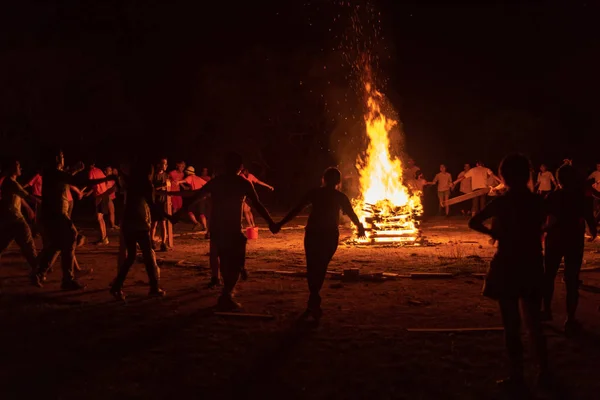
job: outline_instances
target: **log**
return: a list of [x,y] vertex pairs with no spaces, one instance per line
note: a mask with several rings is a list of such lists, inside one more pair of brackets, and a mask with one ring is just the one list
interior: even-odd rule
[[410,276],[414,279],[421,279],[440,278],[453,278],[453,274],[449,273],[411,273]]
[[490,327],[486,328],[408,328],[407,331],[410,332],[422,332],[443,333],[464,332],[477,332],[498,331],[502,331],[505,329],[502,327]]
[[228,317],[252,318],[257,319],[272,319],[276,318],[273,315],[269,314],[256,314],[250,313],[228,312],[214,312],[214,315]]
[[463,202],[464,201],[469,200],[482,195],[489,193],[490,189],[488,188],[482,188],[484,189],[479,189],[469,193],[451,198],[448,201],[444,202],[444,206],[447,206]]

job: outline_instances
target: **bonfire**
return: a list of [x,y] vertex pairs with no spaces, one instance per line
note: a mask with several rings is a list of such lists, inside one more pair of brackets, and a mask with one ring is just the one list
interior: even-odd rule
[[385,243],[408,244],[418,244],[420,236],[419,219],[422,213],[421,197],[418,191],[410,189],[408,185],[410,177],[405,177],[402,163],[399,157],[391,155],[389,134],[392,129],[398,125],[397,121],[390,117],[386,116],[382,109],[385,100],[383,95],[375,89],[369,79],[365,79],[364,85],[367,110],[364,117],[368,142],[368,146],[365,152],[359,156],[356,167],[359,173],[360,196],[353,200],[354,209],[367,231],[366,239],[355,239],[360,243],[381,244]]

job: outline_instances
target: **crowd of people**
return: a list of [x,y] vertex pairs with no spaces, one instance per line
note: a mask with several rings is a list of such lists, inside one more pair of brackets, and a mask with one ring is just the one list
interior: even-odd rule
[[[168,250],[166,220],[174,224],[187,216],[198,229],[204,229],[210,242],[211,285],[223,284],[217,304],[218,309],[230,311],[241,307],[232,294],[239,279],[244,277],[247,238],[242,232],[242,217],[251,228],[255,223],[250,211],[253,207],[268,224],[272,233],[276,234],[308,205],[312,206],[306,227],[304,240],[309,297],[304,316],[319,321],[322,315],[320,293],[329,263],[338,248],[340,210],[355,224],[359,237],[366,234],[347,196],[337,189],[342,181],[338,168],[329,168],[323,173],[321,186],[308,192],[280,222],[276,223],[259,200],[254,184],[274,188],[259,180],[244,168],[241,157],[233,152],[226,155],[224,173],[212,177],[205,168],[199,176],[193,167],[179,161],[170,173],[166,158],[158,162],[138,161],[117,171],[113,167],[101,172],[92,161],[85,174],[82,162],[66,168],[62,151],[47,153],[43,160],[44,168],[24,187],[19,182],[22,166],[14,159],[4,167],[0,189],[0,251],[4,251],[13,239],[21,249],[31,268],[31,283],[42,288],[47,273],[60,252],[62,269],[62,290],[77,290],[85,287],[74,278],[77,264],[75,252],[85,241],[72,223],[73,197],[94,196],[100,235],[98,245],[108,244],[104,214],[109,215],[109,229],[119,229],[121,245],[118,271],[109,291],[116,299],[125,299],[123,288],[129,269],[135,261],[138,247],[142,254],[150,284],[149,296],[164,296],[154,250]],[[467,164],[455,181],[443,164],[432,182],[425,181],[414,163],[410,162],[407,172],[415,188],[421,189],[426,185],[437,185],[441,207],[445,204],[453,187],[460,184],[460,191],[466,194],[492,186],[496,199],[488,203],[484,196],[474,197],[469,227],[491,237],[498,247],[486,277],[483,294],[499,302],[511,370],[510,378],[502,383],[515,387],[523,386],[523,349],[520,336],[521,319],[527,327],[542,381],[549,379],[546,346],[540,322],[553,319],[552,308],[555,280],[561,261],[565,263],[566,311],[565,332],[570,335],[581,329],[576,314],[579,297],[579,273],[581,269],[587,222],[591,241],[597,236],[597,222],[593,214],[593,199],[588,188],[596,188],[600,181],[600,163],[587,180],[581,179],[570,160],[566,160],[554,175],[542,165],[535,181],[529,159],[519,154],[507,156],[501,163],[498,176],[479,161],[473,169]],[[115,224],[113,196],[119,190],[124,192],[125,204],[119,226]],[[41,233],[43,249],[37,253],[30,223]],[[153,238],[158,231],[160,240],[155,248]],[[491,219],[491,227],[483,224]]]
[[[465,163],[463,168],[454,181],[451,173],[447,171],[446,165],[442,164],[438,167],[440,172],[435,175],[433,181],[428,181],[413,160],[409,160],[407,172],[408,176],[407,182],[410,188],[422,192],[428,186],[436,186],[439,207],[438,212],[449,218],[451,212],[450,207],[446,203],[450,198],[453,191],[457,188],[460,195],[464,195],[484,189],[486,193],[473,197],[472,202],[460,202],[460,214],[467,216],[473,216],[483,209],[487,202],[507,189],[500,178],[481,161],[477,161],[474,168],[470,163]],[[529,189],[545,198],[560,187],[556,176],[548,168],[545,164],[541,164],[537,173],[533,169],[528,184]],[[596,164],[596,170],[588,176],[590,186],[596,190],[600,189],[600,164]],[[563,165],[567,164],[572,165],[572,160],[564,159]]]

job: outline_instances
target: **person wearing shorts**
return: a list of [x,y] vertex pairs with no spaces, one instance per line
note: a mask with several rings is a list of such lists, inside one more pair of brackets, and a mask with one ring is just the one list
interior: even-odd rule
[[439,204],[440,204],[440,212],[443,208],[445,211],[445,216],[449,218],[449,207],[446,203],[449,198],[450,191],[453,186],[452,178],[451,174],[446,171],[446,166],[443,164],[441,164],[439,173],[435,175],[434,179],[430,184],[437,184]]
[[[195,200],[189,205],[193,207],[195,203],[201,200],[210,194],[213,201],[211,212],[211,257],[218,257],[221,274],[223,278],[223,290],[217,305],[219,309],[225,311],[239,308],[240,304],[233,300],[233,292],[245,263],[246,244],[247,240],[242,231],[240,215],[244,198],[248,197],[258,212],[268,223],[272,229],[275,225],[268,212],[259,200],[253,185],[244,178],[238,175],[243,166],[241,156],[235,153],[228,153],[225,158],[225,173],[212,179],[198,190],[193,191]],[[169,195],[181,195],[181,192],[170,192]]]
[[[17,243],[30,266],[32,277],[36,280],[37,262],[37,251],[30,228],[22,214],[21,207],[26,203],[21,200],[33,198],[17,181],[17,177],[21,176],[21,167],[19,162],[15,160],[7,164],[5,169],[8,173],[0,186],[1,197],[0,204],[0,254],[6,249],[13,240]],[[30,207],[26,205],[25,206],[29,213],[33,213]]]
[[[206,216],[206,205],[207,199],[201,199],[201,200],[192,205],[184,203],[188,210],[188,216],[194,225],[193,230],[200,229],[204,230],[208,233],[208,222]],[[182,183],[187,184],[192,191],[199,190],[208,182],[196,175],[195,167],[189,165],[185,170],[186,176]],[[200,222],[197,220],[200,219]]]

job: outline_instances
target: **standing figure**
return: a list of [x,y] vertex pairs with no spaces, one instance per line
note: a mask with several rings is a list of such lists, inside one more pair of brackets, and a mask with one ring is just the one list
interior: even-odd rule
[[[101,181],[104,183],[97,184],[91,187],[87,195],[94,194],[95,213],[99,228],[100,238],[95,244],[100,245],[109,245],[109,240],[107,234],[106,226],[104,218],[104,215],[109,214],[109,197],[107,193],[107,186],[106,181]],[[89,166],[88,176],[90,180],[103,180],[106,176],[103,171],[95,166],[95,161],[92,161]]]
[[121,236],[126,248],[126,257],[119,269],[118,273],[111,286],[110,292],[117,299],[124,301],[125,297],[122,288],[130,268],[135,262],[138,244],[142,253],[150,285],[149,297],[162,297],[167,293],[159,287],[159,270],[152,247],[151,226],[151,215],[159,215],[164,219],[164,209],[155,203],[153,180],[156,176],[152,164],[140,162],[133,169],[130,176],[126,177],[127,197],[121,224]]
[[[184,201],[184,205],[187,209],[189,218],[193,224],[193,230],[199,229],[208,231],[208,225],[206,215],[206,199],[195,202],[193,207],[189,207]],[[181,183],[185,183],[193,191],[198,190],[206,184],[205,180],[196,175],[194,166],[189,166],[185,169],[186,177]],[[199,217],[200,222],[197,221]]]
[[31,195],[17,182],[17,178],[21,175],[21,167],[19,161],[15,160],[8,163],[4,169],[6,175],[1,184],[0,189],[1,196],[0,201],[0,255],[9,245],[14,239],[20,248],[31,268],[31,276],[35,285],[42,285],[37,279],[37,253],[31,230],[24,217],[21,210],[22,205],[32,215],[33,211],[23,200],[40,201]]
[[[247,168],[243,168],[239,174],[253,185],[256,184],[265,187],[272,191],[275,189],[273,187],[261,181],[255,176],[249,172]],[[249,227],[255,227],[255,223],[253,215],[251,211],[251,207],[245,199],[243,206],[243,213],[247,223]]]
[[[243,166],[241,156],[235,153],[228,153],[225,158],[225,173],[214,178],[201,188],[192,192],[196,199],[189,205],[192,207],[210,193],[213,203],[211,214],[211,254],[214,249],[214,256],[218,257],[220,264],[221,275],[223,279],[223,290],[218,302],[218,308],[222,310],[238,309],[241,305],[233,300],[233,292],[245,263],[246,244],[247,240],[241,231],[241,208],[245,197],[249,198],[258,212],[269,224],[270,228],[274,228],[274,223],[266,209],[260,202],[252,184],[240,176],[239,172]],[[180,195],[184,192],[171,192],[170,195]]]
[[[489,188],[488,181],[490,177],[494,177],[497,181],[501,180],[495,176],[490,169],[485,167],[482,161],[478,161],[475,167],[467,171],[463,176],[458,178],[454,183],[455,184],[471,177],[471,182],[472,190],[475,191],[482,189]],[[473,197],[472,216],[474,216],[484,208],[486,203],[486,193],[479,196],[474,198]]]
[[549,228],[545,241],[545,285],[542,318],[546,320],[552,320],[552,302],[555,280],[560,264],[563,259],[565,264],[564,279],[567,294],[566,299],[567,318],[564,327],[567,334],[575,333],[581,325],[575,318],[579,295],[579,275],[583,260],[585,236],[585,226],[587,222],[593,241],[598,233],[593,212],[593,201],[591,197],[586,197],[583,183],[579,180],[575,169],[569,165],[563,165],[557,172],[558,179],[561,188],[549,195],[547,201],[548,223]]
[[547,198],[550,193],[551,193],[552,189],[552,185],[557,186],[556,181],[553,174],[547,170],[546,164],[541,164],[540,168],[540,172],[538,173],[536,185],[537,191],[543,198]]
[[449,211],[450,207],[445,203],[448,201],[450,192],[453,186],[452,175],[446,171],[446,166],[443,164],[441,164],[439,173],[435,175],[434,180],[430,183],[434,185],[437,184],[438,200],[439,200],[440,210],[445,209],[445,216],[449,218]]
[[[115,181],[110,181],[106,183],[107,189],[106,196],[108,196],[107,203],[108,212],[109,216],[109,225],[110,229],[118,231],[119,227],[116,223],[115,206],[116,194],[118,187]],[[113,175],[117,175],[117,170],[112,168],[110,165],[105,168],[105,176]]]
[[166,210],[167,196],[166,198],[168,177],[166,171],[168,166],[166,158],[162,158],[157,165],[152,181],[154,189],[154,202],[156,206],[152,209],[156,210],[160,209],[163,212],[154,212],[151,217],[152,217],[151,231],[152,247],[154,250],[154,239],[156,235],[157,228],[160,224],[160,251],[165,252],[168,250],[167,245],[167,222],[164,216]]
[[[180,161],[176,163],[176,168],[169,173],[169,179],[171,180],[170,191],[180,191],[180,183],[184,180],[185,176],[184,172],[186,165],[184,161]],[[175,196],[170,199],[172,199],[172,213],[174,214],[182,208],[183,202],[182,197]]]
[[[472,192],[472,178],[465,178],[465,174],[471,169],[471,165],[467,162],[464,166],[463,171],[459,172],[458,179],[460,181],[460,185],[459,189],[462,194],[467,194]],[[461,205],[461,215],[470,215],[470,209],[467,202],[463,202]]]
[[340,210],[350,218],[357,228],[359,237],[365,237],[365,231],[353,209],[349,199],[346,195],[336,189],[341,182],[341,172],[336,168],[328,168],[323,174],[321,187],[308,192],[299,204],[286,215],[274,228],[273,233],[277,233],[281,227],[292,220],[308,205],[313,205],[305,230],[304,246],[307,266],[307,278],[310,294],[307,307],[304,316],[311,316],[318,322],[322,316],[320,291],[323,285],[329,263],[337,250],[339,239],[339,218]]
[[[528,330],[532,348],[542,383],[548,378],[546,345],[541,326],[539,306],[541,302],[544,270],[541,240],[544,227],[543,199],[529,191],[528,184],[531,174],[529,160],[524,156],[517,154],[507,156],[501,163],[500,172],[503,182],[509,190],[495,199],[469,221],[469,228],[488,235],[498,243],[497,251],[492,260],[483,291],[483,295],[498,301],[503,322],[506,342],[510,364],[510,378],[497,382],[510,389],[521,391],[525,388],[524,376],[523,353],[520,328],[523,319]],[[492,227],[488,228],[483,222],[492,218]]]
[[[39,258],[39,268],[36,279],[38,283],[43,281],[53,259],[56,253],[60,251],[63,277],[61,286],[63,290],[77,290],[85,287],[74,279],[73,271],[76,245],[77,241],[77,231],[68,215],[68,209],[67,192],[71,184],[75,183],[73,175],[84,169],[82,164],[72,169],[70,173],[64,172],[64,156],[62,151],[48,152],[44,161],[46,166],[44,170],[44,189],[42,195],[42,228],[43,248]],[[99,185],[116,178],[114,176],[106,177],[95,179],[88,179],[83,182],[84,186]]]

